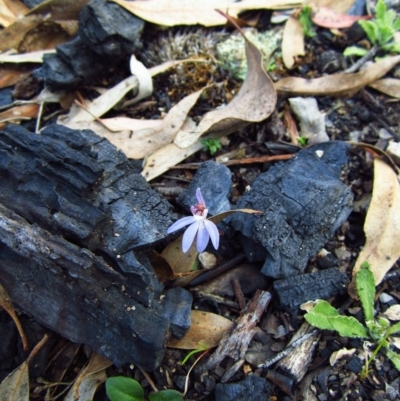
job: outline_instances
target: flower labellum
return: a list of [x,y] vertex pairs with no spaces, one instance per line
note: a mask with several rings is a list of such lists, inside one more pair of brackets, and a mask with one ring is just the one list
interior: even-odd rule
[[193,216],[185,217],[175,222],[168,230],[168,234],[176,231],[190,224],[183,236],[182,247],[183,252],[186,253],[190,248],[197,233],[197,251],[200,253],[204,251],[208,243],[210,238],[215,249],[218,249],[219,245],[219,232],[215,224],[211,221],[206,219],[208,211],[199,187],[196,191],[196,196],[198,203],[190,208]]

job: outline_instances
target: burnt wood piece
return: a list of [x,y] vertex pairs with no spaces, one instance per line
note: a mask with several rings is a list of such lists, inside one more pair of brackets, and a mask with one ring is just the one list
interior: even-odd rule
[[319,299],[328,299],[335,296],[346,294],[349,283],[349,280],[346,274],[334,268],[297,276],[275,281],[273,285],[276,292],[279,298],[281,306],[293,314],[297,316],[298,308],[302,303]]
[[144,26],[144,21],[130,13],[118,4],[104,0],[92,0],[89,4],[83,7],[80,14],[78,36],[73,40],[57,47],[57,54],[44,55],[42,67],[33,73],[36,77],[45,81],[47,85],[58,87],[67,87],[85,85],[101,77],[114,66],[118,63],[125,63],[128,67],[128,60],[131,55],[137,53],[142,47],[141,36]]
[[[106,140],[89,131],[77,131],[53,124],[37,136],[21,127],[9,125],[0,134],[0,280],[14,303],[41,323],[74,341],[87,344],[118,365],[128,362],[136,363],[148,369],[154,369],[163,356],[163,345],[170,330],[170,320],[173,316],[173,334],[181,337],[190,325],[191,298],[185,290],[163,297],[163,286],[157,279],[147,258],[139,249],[147,247],[164,238],[167,228],[173,222],[169,204],[149,186],[141,176],[135,173],[126,157]],[[180,305],[175,317],[171,313],[171,305]]]
[[202,370],[208,370],[212,369],[216,366],[227,356],[229,356],[235,360],[244,359],[249,344],[257,330],[256,325],[267,307],[271,299],[271,294],[268,292],[258,290],[249,302],[237,320],[233,330],[225,333],[216,350],[204,366]]
[[318,343],[320,335],[315,329],[305,322],[294,335],[288,345],[289,346],[294,343],[305,335],[313,333],[310,337],[303,342],[297,347],[292,350],[289,354],[279,361],[276,367],[277,370],[282,372],[286,375],[293,379],[295,383],[299,383],[307,372],[310,364],[312,360],[314,351]]
[[266,172],[259,175],[238,203],[236,208],[249,208],[262,211],[261,215],[252,215],[237,213],[230,217],[232,225],[244,235],[243,246],[249,261],[264,260],[262,273],[273,278],[282,278],[294,276],[302,273],[306,267],[308,260],[315,255],[347,218],[352,210],[352,202],[353,196],[350,188],[340,181],[341,169],[348,161],[347,152],[351,146],[338,140],[319,144],[300,151],[290,160],[273,166]]

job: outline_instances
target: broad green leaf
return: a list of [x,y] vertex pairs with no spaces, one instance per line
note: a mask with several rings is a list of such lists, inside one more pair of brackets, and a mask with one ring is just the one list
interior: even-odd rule
[[340,336],[344,337],[357,338],[368,338],[368,333],[366,328],[356,319],[354,317],[342,316],[337,316],[328,318],[333,329],[338,332]]
[[320,329],[327,330],[334,330],[333,326],[329,320],[329,317],[339,316],[339,312],[327,302],[323,300],[317,300],[317,302],[313,309],[309,312],[305,314],[305,318],[308,323]]
[[111,401],[143,401],[144,397],[144,392],[140,384],[135,380],[131,378],[122,376],[118,376],[114,377],[111,377],[106,380],[106,393]]
[[164,390],[159,392],[151,393],[149,396],[149,401],[183,401],[183,397],[182,394],[175,390]]
[[360,298],[364,313],[366,322],[374,319],[374,308],[375,286],[375,281],[368,262],[363,262],[356,276],[356,284],[357,292]]
[[393,27],[396,32],[399,30],[400,30],[400,17],[396,19],[393,24]]
[[359,21],[359,23],[366,34],[368,38],[371,42],[372,44],[376,44],[378,40],[379,36],[379,29],[376,23],[372,21]]
[[345,337],[367,338],[368,334],[366,328],[353,317],[341,316],[338,311],[327,302],[322,300],[318,300],[316,306],[304,316],[308,323],[320,329],[336,331],[342,336]]
[[388,348],[387,351],[387,355],[389,359],[390,359],[397,369],[398,370],[400,371],[400,355],[399,355]]
[[353,56],[357,56],[361,57],[368,53],[368,50],[365,49],[357,46],[352,46],[348,47],[344,50],[343,55],[346,57]]
[[395,53],[400,53],[400,43],[394,42],[387,44],[381,47],[385,50],[385,51]]
[[395,333],[399,333],[400,331],[400,322],[399,322],[395,324],[389,328],[388,332],[390,335]]
[[383,20],[386,12],[386,5],[384,1],[382,0],[378,0],[375,11],[375,18],[378,20]]

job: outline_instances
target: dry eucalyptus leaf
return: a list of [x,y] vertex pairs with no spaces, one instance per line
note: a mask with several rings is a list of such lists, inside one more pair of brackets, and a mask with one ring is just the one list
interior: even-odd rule
[[368,85],[370,87],[380,92],[392,97],[400,99],[400,79],[392,78],[384,78],[376,81]]
[[381,60],[371,65],[361,72],[353,73],[338,73],[317,78],[309,79],[294,77],[283,78],[275,84],[276,90],[283,95],[312,96],[318,95],[329,96],[348,96],[355,93],[362,88],[370,84],[383,76],[400,62],[400,56],[392,56]]
[[214,9],[217,8],[226,12],[233,17],[237,18],[241,12],[246,10],[261,9],[282,9],[291,8],[300,5],[302,1],[294,0],[243,0],[239,2],[232,0],[221,0],[217,2],[214,0],[204,0],[200,1],[188,0],[137,0],[133,2],[121,0],[112,0],[135,15],[149,22],[165,26],[186,25],[194,25],[198,24],[206,26],[210,26],[225,25],[226,19]]
[[263,65],[262,54],[259,49],[245,37],[246,56],[248,67],[246,77],[238,93],[227,106],[210,111],[204,115],[195,129],[188,131],[181,130],[177,135],[174,141],[175,145],[181,148],[187,148],[197,142],[200,137],[206,134],[217,134],[222,133],[226,135],[231,133],[253,122],[259,122],[268,118],[274,110],[277,98],[274,86],[269,76],[264,69]]
[[393,321],[399,321],[400,319],[400,305],[398,304],[390,306],[384,313],[385,315],[389,319]]
[[291,15],[286,22],[283,33],[282,46],[282,56],[284,64],[286,68],[290,69],[294,66],[296,58],[300,56],[304,56],[305,54],[303,29],[298,19]]
[[17,20],[6,28],[0,31],[0,52],[2,52],[11,49],[17,49],[20,43],[23,39],[26,33],[35,27],[44,20],[44,17],[40,15],[27,15],[22,18]]
[[364,261],[368,262],[374,275],[376,286],[381,282],[386,273],[393,265],[400,256],[400,243],[398,240],[400,237],[400,190],[398,178],[392,168],[380,159],[374,158],[374,178],[372,196],[371,202],[368,210],[364,226],[364,230],[366,237],[366,243],[358,257],[353,270],[353,279],[349,290],[353,298],[356,297],[355,290],[355,280],[356,274],[359,270],[361,265]]
[[168,342],[167,347],[183,349],[197,349],[202,346],[209,348],[216,347],[225,333],[233,327],[233,322],[219,315],[202,311],[193,310],[191,316],[191,326],[189,330],[181,340],[174,339]]
[[29,401],[29,382],[28,363],[25,361],[16,369],[5,378],[0,385],[0,399],[10,401]]
[[0,66],[0,88],[4,88],[7,87],[12,86],[26,79],[31,75],[32,69],[28,70],[23,70],[18,66]]
[[[42,63],[43,61],[43,55],[45,54],[49,54],[57,52],[54,50],[40,50],[42,51],[28,52],[30,53],[20,54],[0,54],[0,62],[5,63],[14,63],[18,64],[23,63]],[[0,35],[1,37],[1,32]]]
[[16,106],[9,109],[3,112],[0,112],[0,127],[4,127],[5,124],[9,122],[13,123],[17,123],[22,120],[28,120],[37,117],[39,108],[39,105],[35,103],[31,103],[29,104],[25,104],[20,106]]
[[64,400],[65,401],[85,401],[93,399],[93,398],[98,386],[107,380],[105,369],[112,365],[112,362],[103,357],[97,353],[93,353],[88,365],[82,370]]
[[13,23],[16,20],[24,15],[29,12],[29,8],[24,5],[20,0],[0,0],[0,25],[6,27]]

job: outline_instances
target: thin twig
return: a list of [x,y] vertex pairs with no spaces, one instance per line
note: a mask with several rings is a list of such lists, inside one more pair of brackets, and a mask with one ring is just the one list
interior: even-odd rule
[[295,348],[300,345],[311,337],[317,333],[317,330],[313,330],[312,332],[306,334],[295,341],[291,344],[285,349],[282,352],[278,353],[275,357],[268,360],[262,364],[258,365],[258,368],[267,368],[280,360],[287,355]]
[[152,388],[154,392],[158,392],[158,390],[154,382],[146,371],[139,366],[138,367],[139,369],[149,383]]
[[354,73],[358,71],[365,63],[373,58],[376,54],[379,49],[379,47],[377,46],[373,46],[367,53],[350,67],[343,72],[348,73]]

